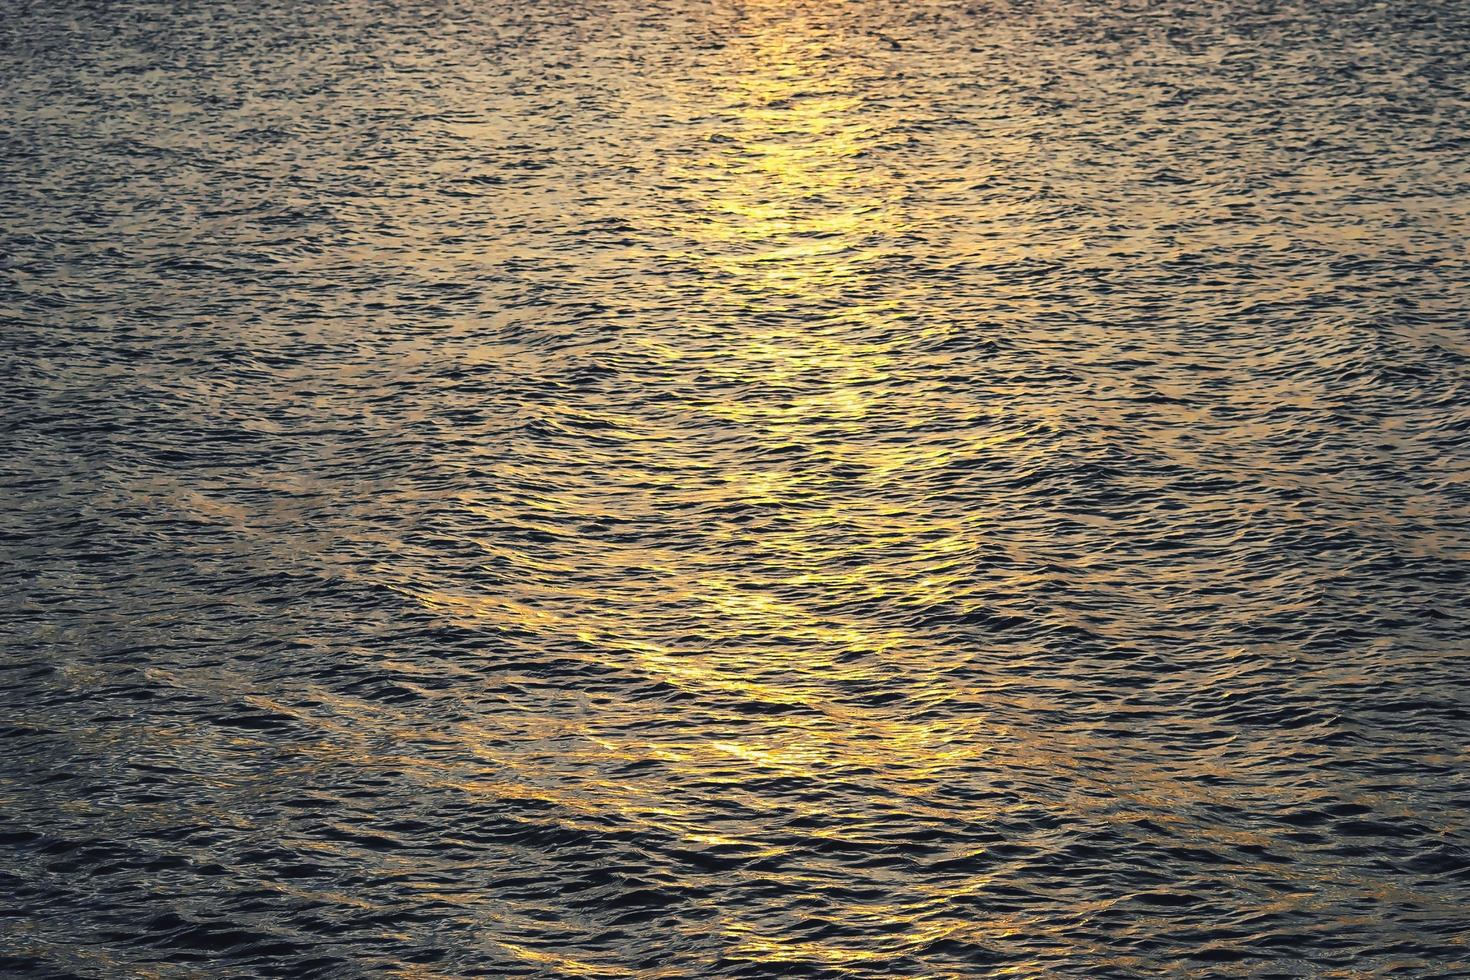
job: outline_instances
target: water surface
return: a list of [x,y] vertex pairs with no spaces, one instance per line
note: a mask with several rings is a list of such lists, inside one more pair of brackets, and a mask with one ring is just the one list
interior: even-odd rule
[[0,636],[0,972],[15,976],[788,977],[1470,976],[1469,391],[1470,5],[1363,2],[555,2],[15,2],[0,15]]

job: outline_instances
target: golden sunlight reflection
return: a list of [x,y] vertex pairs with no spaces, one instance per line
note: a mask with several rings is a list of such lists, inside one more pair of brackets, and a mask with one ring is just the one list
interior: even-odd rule
[[[703,310],[732,312],[698,343],[675,346],[655,331],[630,331],[622,339],[661,376],[701,380],[677,390],[678,406],[661,417],[715,420],[716,445],[693,444],[678,423],[608,413],[601,423],[617,444],[605,460],[613,475],[599,492],[557,494],[555,521],[606,514],[649,520],[666,506],[752,509],[759,526],[709,526],[697,552],[610,542],[597,553],[558,558],[553,547],[530,553],[486,540],[485,558],[516,570],[514,594],[467,594],[406,583],[400,588],[443,615],[477,628],[553,638],[565,656],[594,666],[611,658],[686,703],[730,706],[706,711],[698,733],[654,719],[640,732],[611,728],[602,701],[584,698],[555,768],[652,764],[635,779],[583,779],[572,790],[540,771],[549,761],[503,731],[466,722],[457,735],[500,771],[483,789],[498,798],[529,796],[587,816],[610,811],[708,847],[709,814],[672,803],[684,783],[708,785],[758,814],[771,807],[760,787],[768,781],[839,782],[878,771],[915,812],[938,811],[947,773],[974,773],[1015,736],[989,728],[985,712],[972,705],[962,720],[934,721],[948,702],[947,661],[915,625],[933,603],[963,591],[982,513],[957,521],[924,517],[894,486],[966,456],[1001,449],[1017,434],[982,422],[921,433],[922,418],[899,422],[884,403],[904,332],[891,329],[910,311],[870,270],[905,231],[901,181],[872,161],[876,134],[860,114],[860,86],[841,70],[813,72],[826,58],[820,41],[792,36],[775,18],[740,39],[730,55],[738,70],[689,81],[713,107],[711,128],[694,153],[667,163],[667,176],[686,197],[661,217],[676,258],[701,272]],[[766,961],[810,960],[834,966],[883,953],[776,937],[730,910],[722,927],[738,950]],[[808,831],[814,838],[861,839],[861,823]],[[468,503],[492,525],[505,516],[492,504]],[[818,820],[824,811],[818,795],[806,811],[785,818]],[[573,976],[591,968],[558,960],[553,965]],[[955,405],[955,416],[974,418],[974,404]],[[902,710],[880,692],[902,689]],[[858,606],[891,609],[881,622]],[[936,939],[962,926],[934,925]],[[1008,754],[1041,755],[1009,743]],[[731,847],[764,846],[732,836]],[[834,702],[833,687],[853,697]]]

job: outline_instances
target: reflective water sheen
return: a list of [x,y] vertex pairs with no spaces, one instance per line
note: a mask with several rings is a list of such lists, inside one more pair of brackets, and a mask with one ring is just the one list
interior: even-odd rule
[[0,194],[1,493],[0,973],[22,976],[783,977],[1470,976],[1470,662],[1466,659],[1470,557],[1470,271],[1470,8],[1464,3],[775,1],[14,2],[3,11]]

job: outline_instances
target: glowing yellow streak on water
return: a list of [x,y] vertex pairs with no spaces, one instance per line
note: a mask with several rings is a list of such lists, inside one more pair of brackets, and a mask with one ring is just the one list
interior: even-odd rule
[[[486,752],[500,777],[465,785],[495,798],[535,798],[589,818],[606,811],[680,837],[694,847],[753,843],[713,836],[697,816],[658,802],[659,787],[694,780],[717,784],[755,810],[763,805],[753,781],[883,769],[894,787],[932,783],[935,772],[972,767],[1009,733],[987,730],[981,711],[941,728],[882,710],[833,706],[824,685],[871,682],[881,673],[931,679],[908,707],[915,716],[945,698],[944,663],[920,631],[870,622],[858,614],[814,609],[758,586],[819,586],[833,598],[891,598],[913,606],[954,594],[974,545],[966,528],[926,522],[901,506],[870,499],[862,512],[800,465],[709,463],[716,487],[685,495],[686,503],[740,501],[784,511],[785,526],[762,533],[762,567],[740,570],[638,545],[611,546],[574,563],[523,554],[514,547],[486,541],[485,553],[538,579],[594,568],[603,583],[635,567],[664,585],[656,597],[642,586],[599,588],[597,595],[545,584],[516,586],[515,596],[457,594],[408,586],[401,589],[433,610],[477,628],[576,638],[589,664],[621,662],[696,699],[790,709],[750,738],[609,740],[578,729],[574,711],[565,723],[577,746],[560,750],[563,763],[655,760],[668,771],[664,781],[583,780],[572,793],[507,752]],[[776,20],[752,19],[757,29],[737,41],[744,69],[721,81],[731,132],[700,155],[669,166],[669,178],[705,196],[665,216],[667,234],[687,245],[677,256],[708,272],[709,306],[752,311],[737,331],[693,347],[668,344],[655,333],[634,334],[626,341],[671,377],[700,374],[755,391],[753,397],[712,401],[690,391],[688,407],[759,439],[740,455],[754,462],[776,447],[809,444],[820,429],[822,452],[880,482],[908,478],[953,461],[956,449],[937,450],[920,438],[876,442],[869,422],[896,355],[873,326],[903,311],[895,299],[874,303],[865,260],[882,241],[905,231],[891,200],[897,187],[862,159],[874,135],[858,120],[861,100],[843,75],[812,75],[823,54],[820,43],[787,37]],[[769,962],[854,963],[888,954],[777,936],[725,909],[719,924],[735,952]],[[717,646],[663,644],[629,632],[629,622],[677,607],[697,632],[716,633]],[[610,409],[603,419],[625,446],[678,454],[679,435]],[[508,943],[516,955],[573,977],[604,969]],[[559,492],[554,501],[516,500],[522,525],[526,508],[544,509],[551,534],[576,499]],[[966,454],[1003,448],[1017,433],[979,428],[967,433]],[[503,743],[507,733],[465,722],[458,735],[468,745]],[[925,570],[892,594],[895,563]],[[929,926],[930,940],[978,927],[950,922]],[[640,482],[679,491],[672,478],[646,471]],[[763,308],[814,312],[810,317],[761,317]],[[937,805],[917,789],[911,803],[916,814]],[[500,516],[494,505],[470,506],[490,523]],[[882,923],[883,908],[853,909],[854,914]],[[588,517],[606,502],[587,499]]]

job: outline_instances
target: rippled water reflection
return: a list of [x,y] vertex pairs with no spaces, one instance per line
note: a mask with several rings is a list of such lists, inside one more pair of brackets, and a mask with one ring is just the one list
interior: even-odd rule
[[883,2],[21,2],[4,12],[0,160],[3,658],[0,970],[8,974],[651,977],[1470,975],[1466,608],[1470,523],[1466,340],[1470,11],[1465,4]]

